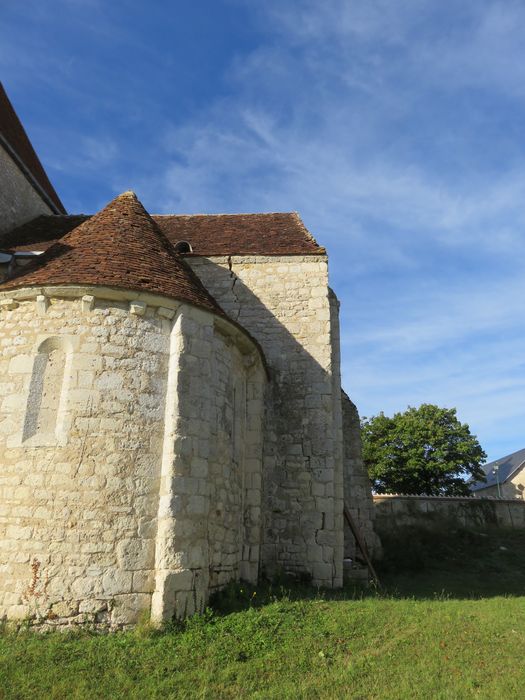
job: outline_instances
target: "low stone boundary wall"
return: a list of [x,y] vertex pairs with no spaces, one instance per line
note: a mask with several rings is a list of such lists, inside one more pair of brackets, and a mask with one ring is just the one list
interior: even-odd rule
[[463,527],[483,529],[493,527],[501,527],[525,530],[525,501],[517,500],[484,499],[464,497],[442,497],[399,495],[373,495],[376,529],[380,537],[384,533],[389,533],[394,529],[404,527],[422,526],[432,529]]

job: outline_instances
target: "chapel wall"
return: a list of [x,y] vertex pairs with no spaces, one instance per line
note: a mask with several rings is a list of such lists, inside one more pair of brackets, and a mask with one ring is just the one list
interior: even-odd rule
[[[334,428],[334,453],[335,463],[333,493],[334,499],[338,499],[338,512],[342,514],[345,500],[344,479],[344,441],[341,384],[340,335],[339,312],[339,302],[333,290],[329,289],[328,295],[330,314],[331,373],[332,379],[332,405]],[[341,514],[338,523],[339,527],[337,531],[337,550],[344,554],[345,539],[344,534],[344,518]]]
[[210,570],[210,590],[239,579],[243,539],[242,515],[244,503],[244,443],[246,428],[245,412],[246,392],[246,378],[241,355],[236,349],[228,345],[227,339],[215,332],[213,340],[212,357],[212,378],[215,388],[211,419],[210,486],[212,493],[209,516]]
[[263,504],[264,520],[261,564],[269,575],[282,571],[310,576],[316,585],[341,586],[343,553],[342,530],[342,462],[336,443],[340,439],[337,397],[334,401],[334,381],[331,336],[331,316],[326,255],[314,256],[255,256],[187,257],[188,262],[223,309],[259,342],[267,360],[271,379],[267,393],[263,448]]
[[0,235],[24,223],[41,214],[52,214],[53,212],[31,184],[8,153],[0,145]]
[[240,332],[223,319],[217,319],[210,313],[182,304],[174,318],[171,331],[166,403],[155,564],[156,574],[155,589],[152,601],[152,618],[156,621],[185,617],[203,609],[213,591],[241,577],[256,582],[259,568],[262,442],[261,428],[263,409],[264,375],[257,350],[248,338],[239,339]]
[[[377,559],[381,557],[381,542],[375,530],[375,520],[376,512],[372,496],[371,485],[363,459],[359,414],[356,407],[347,395],[342,393],[342,403],[344,442],[344,496],[346,505],[364,540],[371,558]],[[363,558],[348,524],[345,522],[344,538],[345,552],[345,557],[353,561],[357,558]]]
[[156,525],[163,432],[163,419],[170,322],[158,316],[154,308],[138,307],[143,316],[130,313],[130,302],[89,298],[34,297],[0,303],[0,617],[41,619],[51,624],[88,621],[115,626],[136,622],[143,611],[149,612],[154,582]]
[[210,487],[212,492],[209,519],[210,565],[210,591],[219,588],[231,581],[238,581],[241,577],[256,582],[258,573],[260,533],[262,408],[262,396],[259,392],[259,410],[253,406],[254,393],[257,389],[257,374],[247,368],[244,357],[228,338],[216,331],[214,335],[212,375],[214,384],[214,397],[210,459]]

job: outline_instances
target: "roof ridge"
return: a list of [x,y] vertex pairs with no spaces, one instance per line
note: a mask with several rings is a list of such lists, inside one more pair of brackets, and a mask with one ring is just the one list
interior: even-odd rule
[[[182,240],[187,240],[193,248],[193,254],[201,256],[232,255],[259,255],[263,256],[290,255],[324,255],[327,251],[316,242],[297,212],[268,212],[264,213],[226,214],[148,214],[166,237],[173,245]],[[94,217],[88,214],[39,216],[1,236],[0,243],[5,249],[24,250],[45,250],[78,225],[79,221],[88,221]]]
[[229,213],[225,212],[213,213],[200,213],[186,214],[182,213],[168,214],[151,214],[152,217],[185,217],[189,218],[194,217],[222,217],[255,216],[289,215],[292,216],[298,212],[292,211],[272,211],[268,212],[243,212]]

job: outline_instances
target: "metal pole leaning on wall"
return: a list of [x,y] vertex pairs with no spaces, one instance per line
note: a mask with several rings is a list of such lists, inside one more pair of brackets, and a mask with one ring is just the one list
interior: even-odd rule
[[494,474],[496,478],[497,488],[498,498],[502,499],[501,498],[501,493],[499,477],[499,465],[495,463],[493,470],[493,474]]
[[353,518],[346,504],[344,504],[344,516],[348,524],[366,563],[371,577],[376,586],[380,587],[380,581],[370,558],[366,544],[366,543]]

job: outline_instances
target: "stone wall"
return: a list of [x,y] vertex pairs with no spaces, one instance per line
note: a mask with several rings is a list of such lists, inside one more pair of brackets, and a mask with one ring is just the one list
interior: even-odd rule
[[27,221],[41,214],[52,214],[53,212],[33,187],[28,180],[5,150],[0,145],[0,235]]
[[208,519],[208,538],[210,545],[210,587],[215,588],[230,581],[239,579],[244,536],[243,527],[244,495],[244,442],[246,434],[246,385],[245,370],[240,353],[231,351],[223,337],[215,334],[212,351],[212,376],[216,387],[213,413],[210,458],[210,481],[213,491],[213,500],[210,504]]
[[210,454],[210,482],[213,492],[213,496],[208,519],[208,527],[210,547],[210,588],[215,589],[233,580],[246,579],[256,584],[258,577],[261,535],[262,436],[263,392],[264,377],[256,366],[246,367],[245,357],[220,334],[216,333],[214,338],[212,375],[216,384],[214,414],[211,424],[213,429]]
[[264,375],[253,346],[249,342],[243,354],[210,313],[184,306],[176,316],[171,335],[170,366],[168,377],[164,444],[159,504],[156,561],[156,582],[152,605],[152,617],[157,620],[185,617],[203,608],[211,591],[243,576],[257,581],[259,568],[261,477],[261,433]]
[[[127,303],[96,301],[92,310],[82,310],[82,299],[40,298],[20,302],[16,308],[1,310],[0,409],[0,542],[2,566],[0,576],[1,610],[10,617],[49,614],[52,618],[87,618],[114,624],[133,621],[149,604],[153,581],[159,468],[162,445],[162,424],[169,334],[153,308],[143,316],[130,314]],[[60,367],[53,367],[53,352],[59,352]]]
[[376,528],[379,534],[390,533],[397,528],[414,527],[412,528],[424,527],[438,530],[462,527],[481,529],[492,527],[508,527],[518,529],[525,529],[525,502],[517,500],[504,500],[444,497],[376,495],[373,499],[376,516]]
[[343,489],[372,551],[376,547],[369,496],[362,473],[357,412],[347,401],[343,418],[340,387],[338,301],[328,287],[326,255],[315,256],[187,258],[198,275],[229,316],[252,335],[265,353],[266,366],[255,343],[243,330],[225,318],[154,295],[99,288],[55,287],[0,294],[0,527],[2,611],[10,616],[45,615],[48,622],[86,619],[115,626],[129,624],[149,610],[154,621],[182,617],[202,608],[212,590],[240,577],[255,582],[261,569],[270,575],[282,571],[311,578],[315,584],[329,587],[342,585],[344,544]]
[[[343,391],[342,398],[344,442],[344,484],[345,502],[365,541],[370,555],[374,559],[379,559],[381,555],[381,545],[380,540],[375,530],[375,511],[372,497],[371,484],[363,461],[360,428],[360,421],[357,408]],[[349,525],[345,522],[345,557],[354,560],[361,556],[358,551],[355,539],[351,533]]]
[[0,298],[0,617],[27,618],[50,624],[90,621],[115,627],[134,623],[143,612],[158,620],[188,614],[203,607],[212,589],[242,575],[257,579],[261,530],[261,427],[265,377],[256,346],[230,323],[203,311],[162,298],[104,289],[51,288],[44,290],[20,290]]
[[263,446],[263,509],[265,516],[263,532],[262,563],[267,573],[271,574],[279,570],[309,575],[317,585],[338,586],[342,583],[343,538],[343,505],[340,403],[338,357],[332,355],[332,313],[329,295],[327,257],[320,256],[236,256],[207,258],[189,257],[188,261],[224,310],[254,336],[264,351],[271,373],[270,391],[267,396]]

